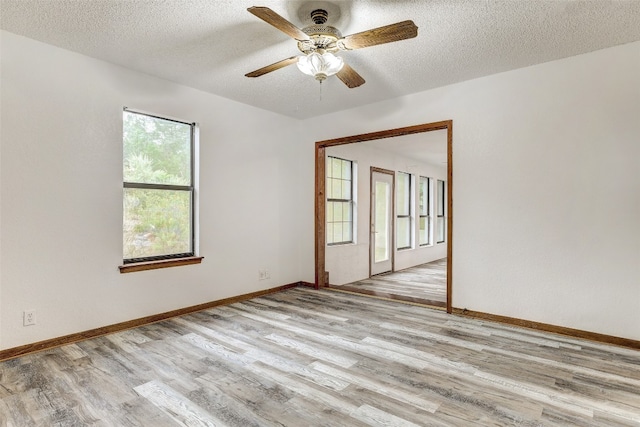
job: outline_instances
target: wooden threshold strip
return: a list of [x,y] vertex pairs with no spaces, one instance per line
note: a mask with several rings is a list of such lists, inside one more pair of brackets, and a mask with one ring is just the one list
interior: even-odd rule
[[140,318],[111,325],[33,343],[0,351],[0,361],[2,361],[61,346],[137,327],[208,309],[223,305],[227,305],[278,292],[301,285],[302,281],[294,283],[254,292],[242,295],[209,302]]
[[195,264],[201,264],[203,257],[197,257],[190,257],[153,261],[126,264],[119,266],[120,273],[126,273],[172,267]]
[[468,310],[454,307],[452,311],[453,314],[502,323],[547,332],[578,338],[640,350],[640,341],[597,333],[532,321],[487,313]]

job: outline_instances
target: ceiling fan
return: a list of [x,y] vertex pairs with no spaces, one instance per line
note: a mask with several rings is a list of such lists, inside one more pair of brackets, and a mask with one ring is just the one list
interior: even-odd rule
[[344,62],[342,58],[335,55],[337,51],[353,50],[402,40],[416,37],[418,27],[410,20],[400,22],[343,37],[338,29],[326,24],[328,17],[327,10],[318,9],[311,11],[311,18],[314,24],[300,29],[269,8],[253,6],[246,10],[298,41],[298,49],[304,54],[285,59],[246,74],[245,77],[258,77],[297,62],[298,68],[304,73],[315,77],[320,83],[329,76],[336,75],[348,88],[355,88],[366,82],[354,69]]

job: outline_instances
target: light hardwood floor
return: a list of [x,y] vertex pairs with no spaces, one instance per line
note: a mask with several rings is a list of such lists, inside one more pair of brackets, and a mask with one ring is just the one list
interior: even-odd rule
[[0,425],[8,426],[283,426],[640,426],[640,355],[639,351],[466,318],[423,307],[332,291],[297,288],[18,358],[0,363]]
[[363,280],[339,286],[331,286],[332,288],[370,295],[440,307],[446,307],[446,292],[447,258],[438,260],[395,272],[379,274]]

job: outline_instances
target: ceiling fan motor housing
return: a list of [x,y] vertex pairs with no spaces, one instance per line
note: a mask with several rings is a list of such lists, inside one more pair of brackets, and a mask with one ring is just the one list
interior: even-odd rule
[[343,37],[338,29],[332,26],[326,24],[328,13],[324,10],[318,9],[311,12],[311,18],[315,24],[303,28],[302,31],[309,36],[311,40],[303,41],[298,41],[298,47],[300,51],[306,54],[319,50],[330,52],[334,52],[338,51],[337,41]]
[[328,13],[326,10],[320,9],[316,9],[311,12],[311,18],[314,23],[315,24],[319,25],[321,24],[325,24],[328,18]]

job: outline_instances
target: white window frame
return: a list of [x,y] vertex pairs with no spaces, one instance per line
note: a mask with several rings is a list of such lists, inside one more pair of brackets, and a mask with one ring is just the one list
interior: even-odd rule
[[[326,242],[327,246],[335,246],[353,244],[356,240],[356,189],[357,165],[355,161],[342,158],[335,156],[328,155],[326,162],[326,188],[325,192],[327,196],[326,201]],[[343,181],[349,181],[350,197],[333,197],[330,180],[337,179]],[[334,158],[341,162],[348,162],[350,165],[350,175],[348,178],[344,177],[334,177],[330,168]],[[348,206],[350,213],[350,221],[340,221],[330,220],[333,210],[333,206],[337,203]],[[350,234],[347,239],[336,241],[333,239],[334,235],[334,225],[338,223],[342,225],[349,222],[350,230]],[[342,235],[344,238],[344,231]]]
[[[135,110],[124,107],[123,113],[136,114],[149,117],[160,120],[168,121],[183,124],[190,127],[190,182],[186,185],[159,184],[153,183],[130,182],[123,180],[123,189],[147,189],[173,191],[183,191],[189,193],[190,203],[190,216],[189,220],[190,226],[190,236],[189,251],[180,253],[166,254],[145,257],[127,258],[123,258],[123,264],[146,263],[168,260],[177,260],[196,256],[196,195],[195,188],[196,176],[195,172],[196,166],[196,150],[197,124],[192,122],[188,122],[168,117]],[[123,192],[123,202],[124,200],[124,190]]]

